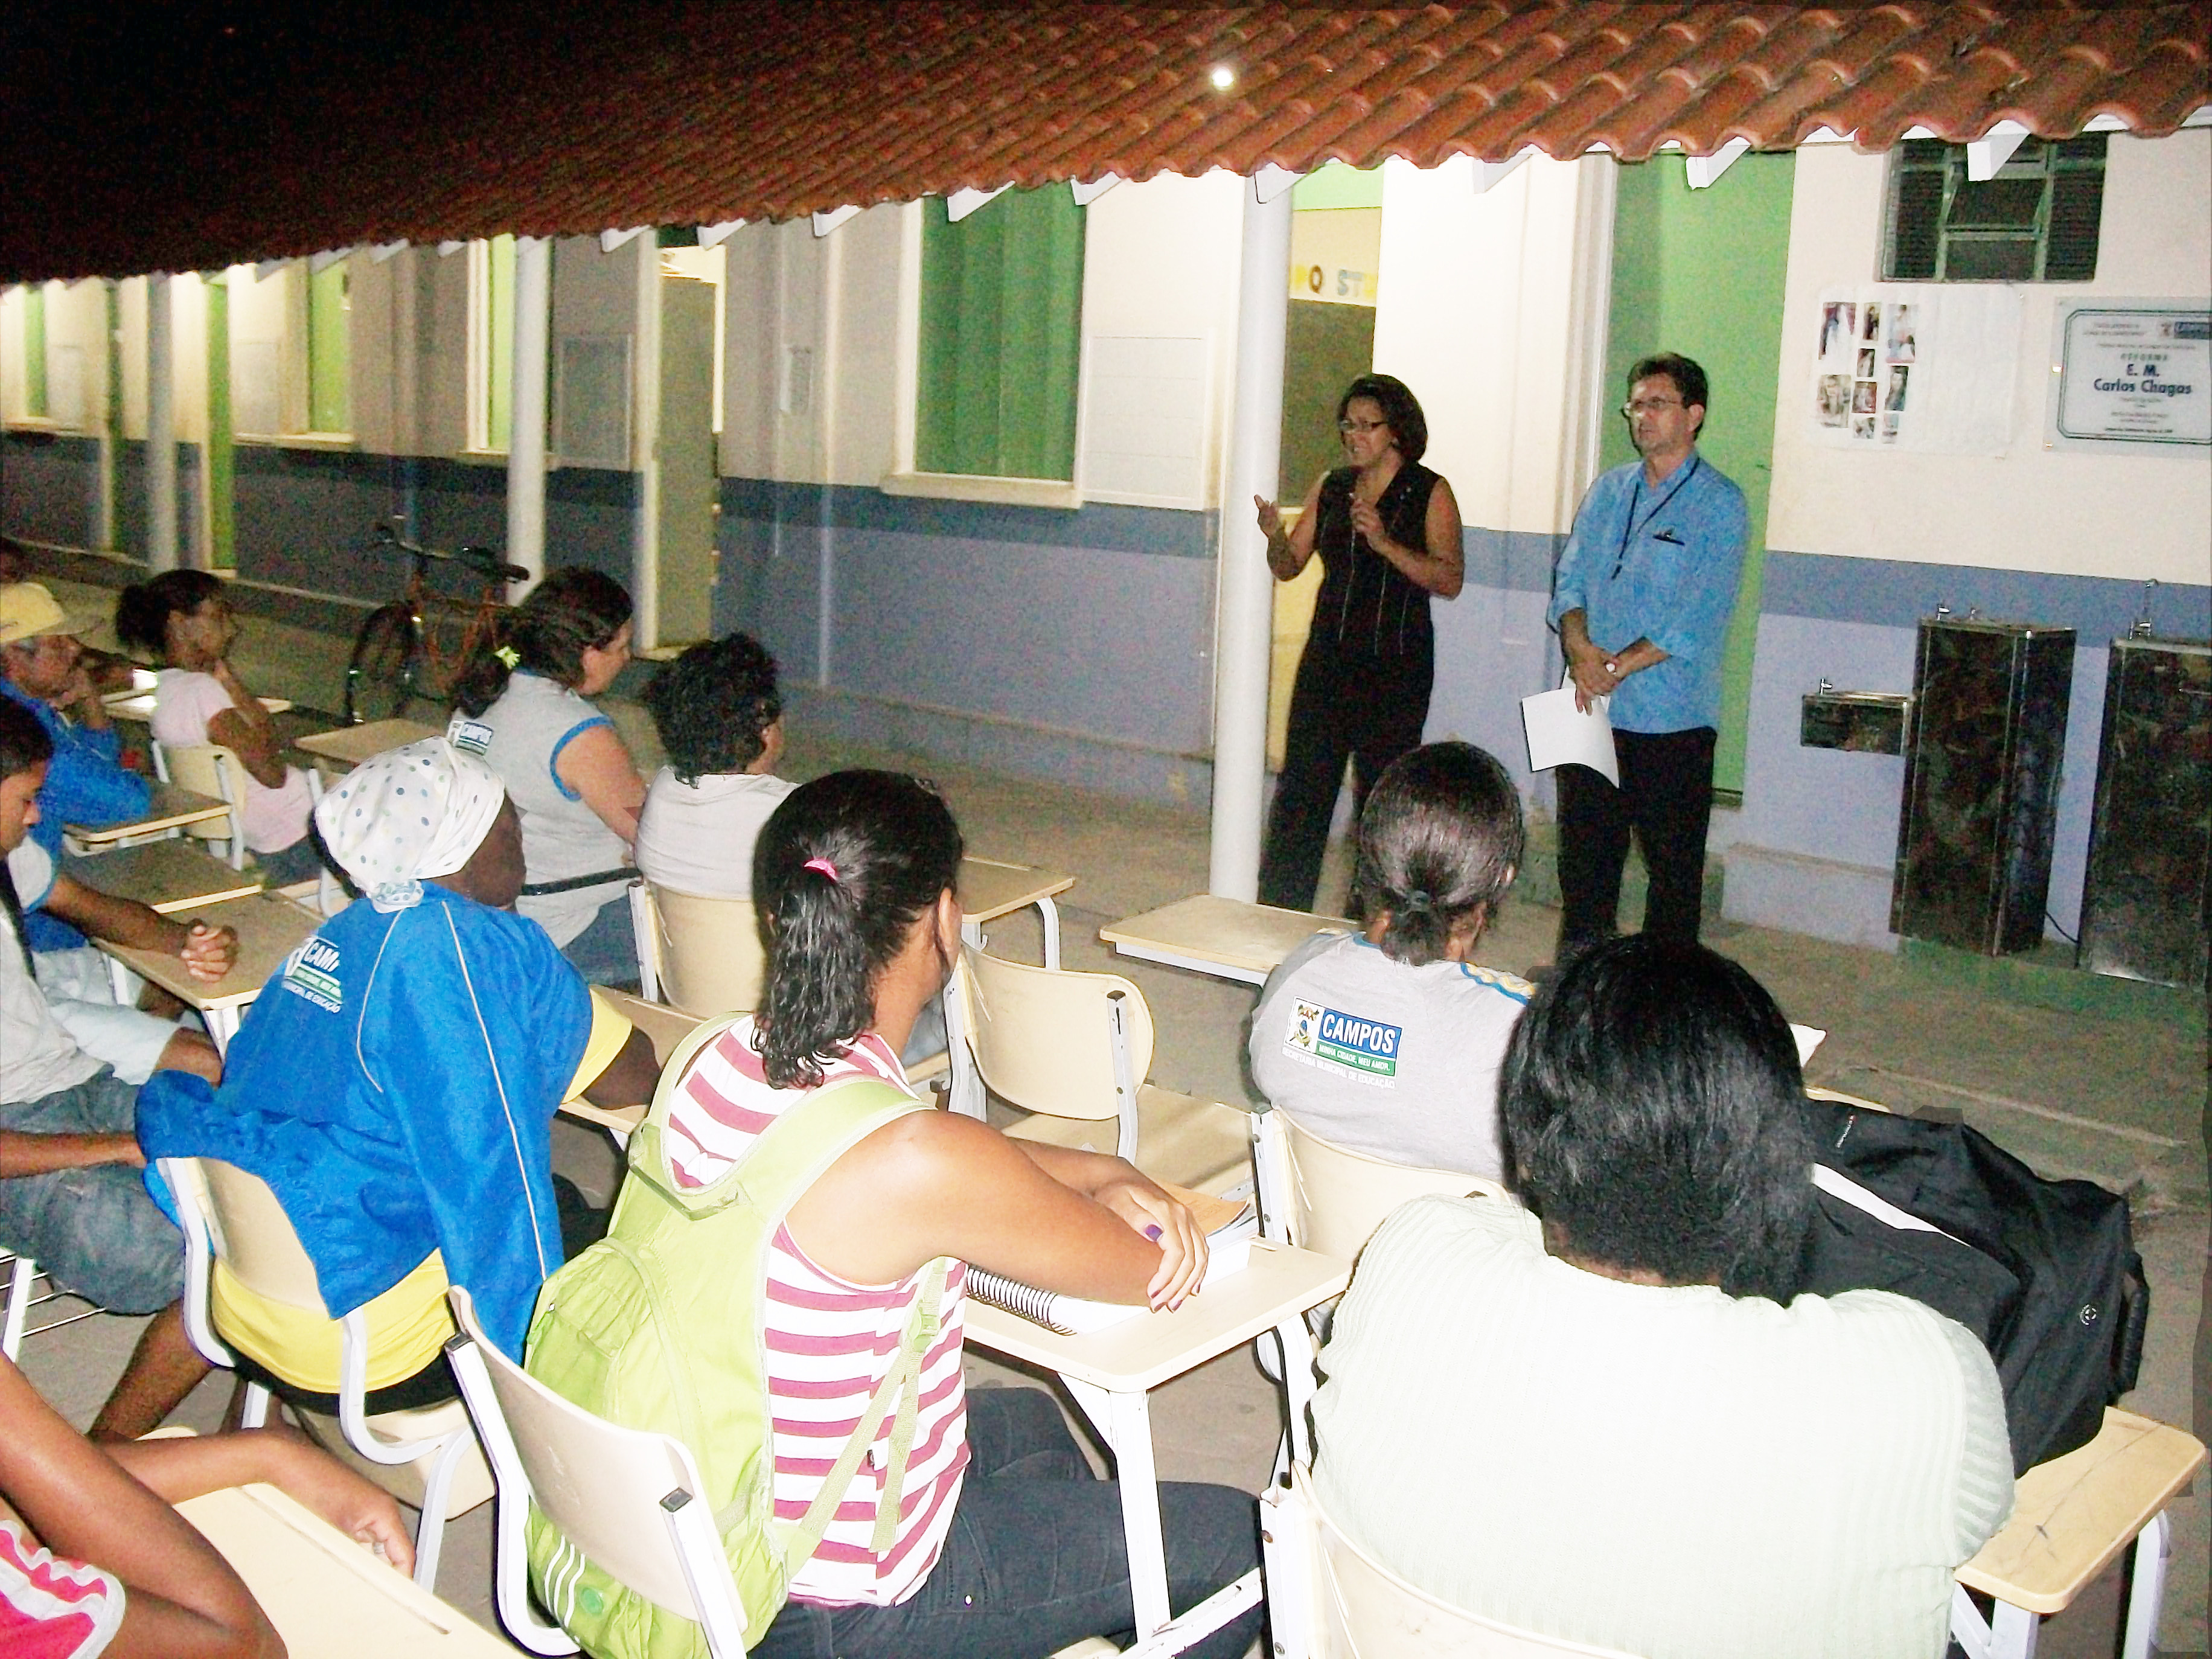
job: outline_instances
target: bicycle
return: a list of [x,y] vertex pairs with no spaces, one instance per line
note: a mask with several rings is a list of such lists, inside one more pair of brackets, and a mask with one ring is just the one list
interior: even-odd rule
[[[453,679],[470,654],[491,633],[497,614],[506,608],[505,584],[529,579],[526,569],[499,561],[490,549],[465,545],[454,553],[441,552],[404,541],[390,524],[379,524],[373,533],[377,545],[411,559],[411,569],[403,597],[373,611],[359,629],[346,672],[343,713],[349,725],[403,716],[416,700],[447,707]],[[434,589],[427,580],[432,560],[479,568],[484,584],[475,601]]]

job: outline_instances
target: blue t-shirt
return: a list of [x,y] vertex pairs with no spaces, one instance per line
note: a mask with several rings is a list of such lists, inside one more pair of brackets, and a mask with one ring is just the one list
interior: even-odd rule
[[1547,619],[1554,629],[1570,610],[1584,610],[1590,640],[1601,649],[1617,653],[1642,637],[1667,653],[1667,659],[1626,678],[1612,697],[1608,718],[1614,728],[1644,734],[1680,732],[1718,724],[1723,645],[1735,602],[1747,536],[1747,514],[1742,493],[1734,483],[1694,453],[1655,488],[1644,482],[1640,460],[1607,471],[1592,485],[1577,512],[1571,535],[1559,561]]
[[[44,700],[28,696],[1,677],[0,691],[29,711],[47,733],[54,750],[46,781],[36,799],[41,818],[28,832],[58,865],[61,860],[64,830],[67,824],[104,825],[142,815],[149,805],[151,784],[145,777],[120,765],[120,735],[112,729],[94,731],[75,726]],[[73,927],[42,910],[30,911],[25,917],[25,933],[33,951],[70,949],[86,943],[85,936]]]
[[342,1312],[374,1299],[439,1249],[450,1281],[471,1291],[489,1335],[518,1358],[539,1285],[563,1261],[550,1170],[550,1123],[583,1056],[592,1019],[588,990],[538,924],[426,882],[419,906],[387,915],[364,900],[349,906],[295,951],[252,1005],[227,1054],[224,1082],[217,1093],[150,1089],[142,1093],[137,1127],[148,1155],[217,1157],[260,1176],[276,1191],[312,1261],[326,1307]]

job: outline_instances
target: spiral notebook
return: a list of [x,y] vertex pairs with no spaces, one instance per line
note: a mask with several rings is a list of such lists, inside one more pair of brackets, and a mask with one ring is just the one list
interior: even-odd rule
[[[1149,1311],[1144,1304],[1109,1304],[1047,1291],[970,1266],[963,1279],[967,1294],[1063,1335],[1085,1334],[1119,1324]],[[1208,1231],[1209,1256],[1205,1283],[1211,1284],[1248,1266],[1252,1242],[1259,1226],[1254,1205],[1210,1198],[1162,1183],[1167,1190],[1187,1204]]]

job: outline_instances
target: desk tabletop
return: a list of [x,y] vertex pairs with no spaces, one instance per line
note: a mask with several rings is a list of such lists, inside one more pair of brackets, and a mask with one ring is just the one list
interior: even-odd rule
[[1075,877],[1038,867],[969,856],[962,859],[959,875],[960,899],[965,919],[977,922],[990,921],[1066,891],[1074,884]]
[[2036,1466],[2017,1479],[2013,1516],[1955,1576],[1962,1584],[2036,1613],[2057,1613],[2069,1605],[2077,1593],[2125,1548],[2149,1520],[2188,1486],[2206,1457],[2206,1448],[2188,1432],[2115,1408],[2106,1408],[2100,1433],[2087,1445]]
[[1347,919],[1279,908],[1201,893],[1113,923],[1099,931],[1103,941],[1132,949],[1131,954],[1158,951],[1263,975],[1273,971],[1291,951],[1318,931],[1352,933],[1357,925]]
[[238,872],[190,840],[171,838],[64,860],[64,873],[100,892],[143,903],[159,913],[172,914],[258,893],[264,887],[264,872],[257,867]]
[[1331,1257],[1255,1238],[1246,1268],[1206,1284],[1201,1293],[1176,1310],[1144,1314],[1090,1334],[1066,1336],[971,1297],[963,1313],[967,1339],[981,1346],[1121,1394],[1147,1390],[1214,1358],[1342,1291],[1349,1282],[1350,1264]]
[[312,755],[355,766],[378,754],[427,738],[441,736],[445,728],[401,719],[390,719],[336,729],[297,738],[294,746]]
[[149,835],[228,815],[231,809],[222,800],[164,782],[156,782],[153,786],[149,808],[136,817],[114,823],[95,826],[65,824],[66,834],[86,846],[105,846],[134,836]]
[[166,989],[187,1004],[202,1011],[240,1007],[252,1001],[289,954],[316,930],[320,920],[310,910],[286,897],[264,893],[204,907],[190,918],[213,927],[228,926],[238,931],[240,951],[230,972],[219,981],[206,981],[195,978],[178,956],[99,941],[100,949],[119,960],[143,978]]
[[[103,700],[111,717],[150,724],[155,708],[155,695],[151,691],[134,690],[125,694],[112,694]],[[295,706],[289,699],[264,696],[258,699],[265,710],[272,715],[289,711]]]
[[512,1659],[514,1650],[505,1641],[430,1593],[273,1486],[257,1484],[204,1494],[175,1506],[237,1571],[293,1655],[376,1654],[388,1659],[433,1659],[433,1656]]

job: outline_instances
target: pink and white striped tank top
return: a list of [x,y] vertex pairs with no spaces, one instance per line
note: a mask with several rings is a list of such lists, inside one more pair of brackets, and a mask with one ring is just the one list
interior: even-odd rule
[[[841,1279],[810,1261],[785,1227],[779,1227],[769,1253],[764,1332],[774,1443],[775,1515],[788,1523],[801,1520],[877,1387],[889,1372],[927,1268],[891,1285],[860,1285]],[[878,1561],[871,1547],[895,1414],[889,1413],[817,1552],[792,1581],[792,1598],[821,1605],[893,1605],[918,1589],[942,1551],[968,1462],[962,1357],[964,1264],[954,1261],[946,1276],[939,1337],[922,1364],[915,1431],[902,1486],[900,1518],[890,1553]],[[706,1185],[738,1161],[782,1111],[805,1098],[808,1091],[776,1090],[765,1080],[747,1018],[698,1054],[670,1109],[665,1150],[678,1180],[687,1186]],[[825,1085],[859,1076],[878,1077],[911,1092],[896,1056],[871,1032],[826,1068]]]

